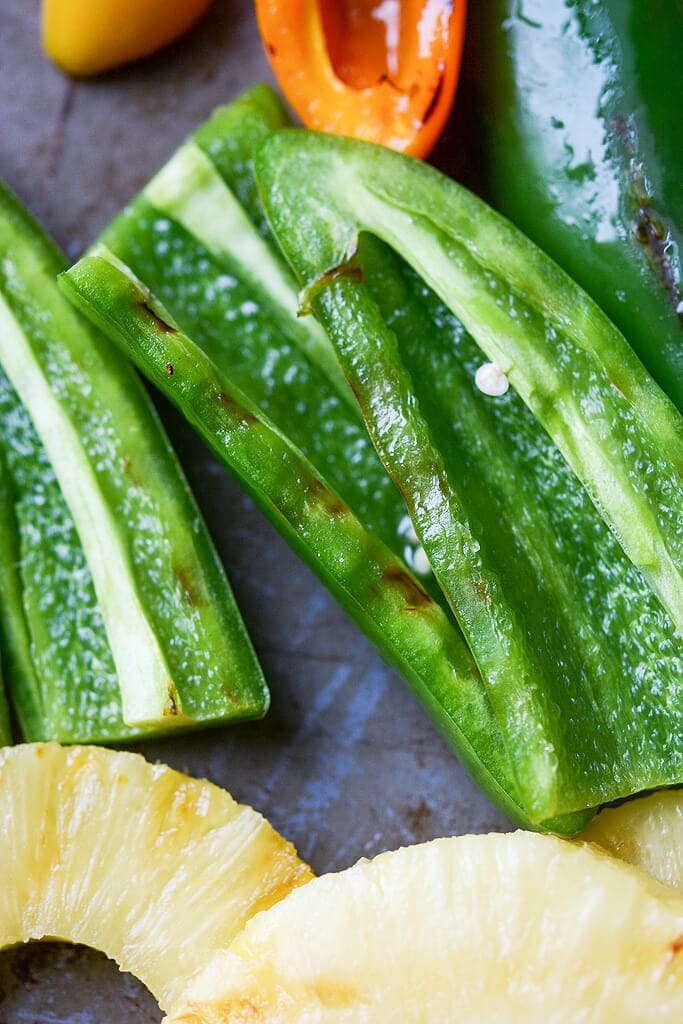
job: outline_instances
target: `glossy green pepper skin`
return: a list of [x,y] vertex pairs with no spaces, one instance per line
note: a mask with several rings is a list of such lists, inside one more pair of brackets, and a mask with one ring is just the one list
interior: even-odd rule
[[[515,799],[515,785],[501,737],[478,671],[457,627],[389,548],[360,521],[309,460],[177,326],[169,314],[116,258],[102,247],[84,258],[60,278],[65,294],[105,332],[158,388],[183,412],[217,458],[227,466],[295,550],[309,564],[395,667],[405,676],[482,786],[513,820],[528,824],[527,816]],[[156,315],[144,315],[140,301],[141,293]],[[569,823],[569,832],[580,825]]]
[[[123,269],[109,253],[99,248],[60,279],[68,297],[102,327],[141,370],[173,401],[283,534],[414,689],[436,723],[484,789],[513,820],[529,826],[528,814],[515,798],[515,786],[503,740],[473,658],[429,568],[413,572],[416,542],[403,500],[380,464],[328,339],[309,317],[296,321],[297,285],[279,253],[258,248],[268,231],[256,193],[252,162],[253,150],[270,131],[286,123],[283,109],[270,90],[258,86],[230,107],[218,111],[107,230],[102,239],[128,266]],[[131,284],[131,270],[154,289],[182,333],[160,332],[133,302],[140,283]],[[558,831],[576,831],[586,818],[552,823]],[[212,233],[233,216],[232,230]]]
[[[303,302],[317,313],[334,343],[384,465],[404,495],[414,526],[486,682],[530,816],[574,810],[607,797],[681,778],[683,746],[675,739],[683,694],[680,677],[683,549],[683,420],[667,397],[656,387],[617,330],[579,287],[519,232],[479,200],[426,165],[371,145],[291,130],[270,135],[256,155],[257,177],[272,228],[300,278]],[[595,504],[581,504],[575,480],[560,471],[541,434],[532,432],[518,404],[504,434],[488,419],[483,397],[473,404],[466,379],[436,332],[443,315],[420,315],[416,282],[389,302],[379,281],[385,260],[365,239],[369,232],[398,252],[470,331],[485,355],[507,374],[511,386],[551,437]],[[645,621],[652,645],[632,642]],[[598,529],[601,516],[613,533]],[[660,705],[659,686],[669,694]]]
[[[110,739],[262,715],[269,702],[264,680],[209,535],[146,392],[130,367],[77,315],[58,290],[55,277],[65,266],[60,254],[8,190],[0,189],[0,246],[5,254],[0,271],[0,398],[3,442],[12,485],[14,513],[19,535],[20,571],[10,596],[12,609],[2,613],[2,634],[19,672],[17,706],[30,732],[41,702],[44,733],[61,740]],[[27,630],[40,701],[32,700],[25,650]]]
[[[0,602],[4,601],[4,596],[15,584],[18,549],[17,531],[14,524],[11,488],[1,445],[0,448],[0,563],[3,568],[0,574]],[[7,701],[3,685],[2,675],[0,675],[0,745],[9,745],[12,739]],[[6,657],[5,662],[1,667],[4,675],[7,671]]]
[[29,415],[4,373],[0,368],[0,445],[2,468],[2,539],[4,572],[0,575],[0,648],[12,702],[24,738],[29,741],[112,742],[134,739],[139,731],[124,724],[116,672],[92,578],[78,534],[50,462]]
[[491,0],[471,7],[468,33],[471,48],[467,74],[474,100],[481,187],[490,201],[553,258],[596,300],[625,336],[657,382],[683,412],[683,307],[681,303],[681,250],[683,226],[683,147],[680,128],[683,91],[683,6],[676,0],[600,0]]
[[[546,429],[620,541],[627,556],[643,574],[683,633],[683,419],[637,361],[625,340],[590,298],[531,242],[477,198],[427,165],[395,157],[391,151],[289,130],[269,137],[263,145],[257,171],[274,232],[304,283],[304,305],[338,277],[352,279],[360,232],[369,231],[397,250],[431,286],[477,340],[486,355],[503,371],[541,425]],[[305,169],[316,188],[297,185],[295,165]],[[321,203],[326,216],[314,214]]]
[[[576,333],[563,344],[597,379],[603,355],[622,368],[616,378],[627,394],[596,380],[602,400],[644,403],[670,445],[663,462],[679,449],[679,420],[674,410],[622,348],[610,354],[613,329],[567,278],[480,204],[422,165],[370,148],[294,133],[272,136],[259,157],[261,184],[271,218],[306,289],[304,298],[326,322],[378,452],[402,492],[434,573],[416,579],[396,527],[406,508],[382,483],[371,449],[358,445],[357,419],[315,349],[293,338],[285,309],[267,287],[273,276],[256,280],[244,257],[264,229],[260,215],[227,233],[228,216],[236,224],[234,166],[248,172],[253,132],[239,144],[242,110],[251,124],[258,104],[254,94],[215,116],[216,138],[207,126],[199,148],[215,162],[212,169],[188,143],[105,235],[105,242],[159,293],[179,334],[154,329],[134,301],[141,284],[103,248],[61,279],[68,294],[178,406],[411,684],[488,794],[518,821],[539,826],[556,814],[582,813],[553,826],[568,832],[580,826],[586,807],[683,778],[683,754],[679,740],[681,649],[671,619],[623,551],[555,446],[512,390],[500,400],[485,399],[472,384],[482,352],[444,303],[389,247],[359,230],[383,234],[437,286],[443,285],[441,261],[424,258],[423,230],[441,245],[454,224],[473,240],[470,261],[464,239],[450,236],[448,255],[473,306],[472,330],[524,346],[510,374],[569,448],[575,430],[575,458],[590,470],[596,448],[620,448],[616,434],[605,439],[597,412],[584,434],[579,395],[559,395],[556,378],[543,372],[554,342],[543,318],[559,318]],[[323,506],[344,499],[330,531],[305,483],[313,463]],[[633,508],[657,519],[658,497],[633,484]],[[424,597],[406,613],[394,586],[402,579]],[[558,398],[574,416],[570,430],[552,414]],[[680,503],[675,470],[663,468],[664,485]],[[616,490],[628,481],[634,468],[617,461]],[[446,613],[427,600],[427,588],[452,604]],[[515,314],[533,329],[530,339],[514,331]],[[378,189],[376,217],[366,201],[369,185]],[[165,374],[167,360],[182,360],[183,373]],[[403,559],[384,572],[389,546]],[[635,554],[649,546],[630,530]],[[459,618],[472,654],[454,625]],[[231,398],[217,410],[216,392]],[[264,115],[260,137],[268,135],[269,118]]]

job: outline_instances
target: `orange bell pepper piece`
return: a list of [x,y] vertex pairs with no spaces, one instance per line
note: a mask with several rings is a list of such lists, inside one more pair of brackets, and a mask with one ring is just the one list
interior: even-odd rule
[[439,138],[452,106],[460,65],[467,0],[256,0],[256,11],[261,35],[272,67],[282,91],[302,122],[309,128],[367,139],[419,157],[427,156]]

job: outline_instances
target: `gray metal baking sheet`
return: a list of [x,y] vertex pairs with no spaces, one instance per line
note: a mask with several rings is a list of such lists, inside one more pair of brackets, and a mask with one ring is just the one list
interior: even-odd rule
[[[507,821],[477,790],[408,690],[325,590],[173,411],[164,406],[161,411],[221,554],[272,691],[272,710],[263,722],[139,745],[144,754],[222,785],[269,817],[319,873],[348,866],[360,857],[442,835],[509,828]],[[218,0],[190,35],[151,59],[88,81],[71,81],[50,64],[39,47],[39,0],[0,0],[0,174],[74,259],[196,125],[255,81],[272,79],[260,46],[251,1]],[[122,975],[100,953],[48,943],[0,953],[0,1023],[143,1024],[160,1020],[160,1011],[141,985]],[[449,131],[436,154],[441,167],[463,171],[464,114],[459,125]]]

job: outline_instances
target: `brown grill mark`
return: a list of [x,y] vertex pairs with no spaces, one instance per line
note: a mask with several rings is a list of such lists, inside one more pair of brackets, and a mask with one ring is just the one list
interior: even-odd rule
[[259,422],[258,418],[240,404],[230,396],[222,392],[218,392],[217,397],[220,404],[229,412],[231,416],[246,424],[254,424]]
[[200,592],[194,584],[190,574],[187,570],[182,567],[175,567],[174,572],[177,582],[180,587],[185,603],[191,607],[199,607],[205,603]]
[[148,303],[145,298],[139,301],[140,308],[148,315],[155,327],[165,334],[177,334],[178,330],[166,321],[155,312]]
[[359,405],[363,409],[363,405],[360,393],[353,379],[345,372],[344,375],[347,382],[351,391]]
[[[631,191],[637,211],[633,225],[633,234],[638,243],[642,245],[655,272],[675,309],[677,309],[680,298],[680,293],[674,269],[667,251],[668,232],[653,210],[640,163],[636,156],[634,132],[628,118],[618,115],[611,121],[611,127],[617,140],[621,145],[628,159],[631,182]],[[683,324],[683,314],[679,314],[679,318]]]
[[611,385],[625,397],[626,397],[626,393],[622,385],[615,377],[613,373],[608,370],[607,369],[606,373]]
[[331,517],[341,517],[347,514],[347,507],[342,500],[329,489],[325,485],[322,481],[315,477],[310,477],[306,486],[306,494],[313,500],[323,507]]
[[488,589],[488,586],[485,580],[479,579],[475,579],[472,584],[473,590],[477,597],[486,601],[486,603],[490,605],[492,603],[492,599]]
[[168,699],[163,711],[163,717],[174,717],[179,714],[178,707],[178,695],[174,684],[170,682],[167,689]]
[[419,584],[406,570],[399,566],[391,566],[383,570],[382,575],[385,582],[396,586],[401,590],[409,610],[417,610],[421,607],[425,607],[432,604],[432,600],[425,590]]
[[328,270],[312,281],[302,290],[299,308],[296,313],[299,318],[313,313],[311,304],[318,294],[335,282],[342,279],[346,279],[362,283],[364,279],[364,272],[359,260],[356,248],[350,256],[339,264]]
[[139,478],[133,469],[133,463],[131,458],[127,453],[123,459],[123,471],[133,485],[138,488],[142,486]]

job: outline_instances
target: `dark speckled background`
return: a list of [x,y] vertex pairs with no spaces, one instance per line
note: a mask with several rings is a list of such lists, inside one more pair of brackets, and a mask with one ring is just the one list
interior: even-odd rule
[[[506,828],[505,819],[477,791],[406,688],[327,593],[178,418],[165,407],[161,410],[222,556],[272,690],[272,709],[265,722],[144,745],[144,753],[227,787],[239,800],[252,803],[295,843],[317,872],[348,866],[361,856],[447,834]],[[45,59],[39,45],[39,0],[0,0],[0,173],[74,259],[182,140],[217,105],[230,100],[253,81],[269,78],[249,0],[218,0],[189,36],[152,59],[88,82],[71,82]],[[0,1024],[152,1022],[161,1017],[153,999],[132,979],[121,975],[100,953],[46,943],[0,953]],[[476,184],[466,144],[477,142],[467,125],[466,90],[462,90],[452,123],[434,158],[443,168]]]

